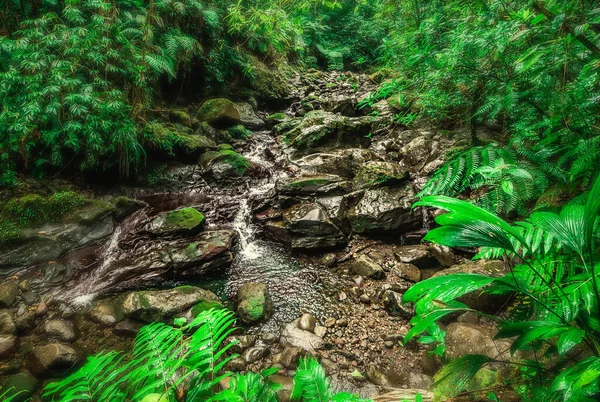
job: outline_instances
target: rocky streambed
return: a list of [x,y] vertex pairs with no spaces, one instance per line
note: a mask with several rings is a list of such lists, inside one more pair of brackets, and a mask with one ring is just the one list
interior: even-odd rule
[[[386,100],[360,109],[357,104],[378,86],[367,75],[312,71],[292,78],[289,98],[281,100],[281,110],[260,111],[252,101],[234,103],[225,99],[208,100],[200,106],[169,112],[162,128],[179,131],[186,140],[178,162],[160,163],[137,183],[110,188],[75,187],[86,196],[65,213],[43,224],[19,227],[13,238],[0,244],[0,383],[28,391],[37,401],[43,384],[72,372],[90,355],[102,350],[127,350],[142,324],[154,321],[172,322],[175,317],[192,317],[205,309],[226,305],[238,314],[240,331],[231,338],[240,341],[232,351],[241,354],[230,363],[230,371],[257,371],[273,365],[281,369],[275,379],[284,385],[281,400],[287,400],[298,358],[306,354],[317,355],[338,388],[374,398],[394,388],[428,395],[432,376],[442,363],[416,343],[400,346],[414,312],[400,302],[403,293],[415,282],[452,271],[504,273],[504,265],[492,262],[466,263],[470,255],[419,243],[431,220],[426,211],[410,208],[421,183],[444,162],[447,154],[470,144],[470,131],[409,130],[394,122],[395,110]],[[466,314],[448,326],[448,354],[455,357],[470,351],[466,340],[478,339],[472,346],[485,354],[497,354],[498,346],[488,325]],[[465,301],[494,312],[504,301],[472,295]],[[72,184],[56,180],[35,191],[51,193],[74,188]]]

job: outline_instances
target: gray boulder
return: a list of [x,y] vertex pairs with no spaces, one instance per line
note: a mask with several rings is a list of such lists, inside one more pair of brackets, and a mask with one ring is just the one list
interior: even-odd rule
[[56,343],[40,346],[35,346],[32,350],[30,363],[32,372],[37,375],[47,377],[62,376],[75,368],[79,361],[78,353],[71,346]]
[[45,323],[44,328],[45,332],[48,337],[56,339],[63,342],[72,342],[76,340],[77,336],[75,330],[74,323],[70,321],[62,320],[50,320]]
[[345,244],[346,238],[341,230],[330,220],[325,211],[316,204],[308,203],[306,204],[298,204],[284,211],[283,216],[283,220],[286,228],[291,235],[291,247],[295,249],[310,249],[329,248]]
[[422,219],[418,210],[411,210],[414,199],[415,192],[411,183],[405,183],[398,187],[384,187],[367,190],[362,199],[348,212],[348,218],[354,232],[361,234],[366,233],[377,233],[395,231],[399,234],[408,232],[422,227]]
[[234,104],[240,116],[240,123],[248,129],[257,131],[260,130],[265,130],[266,126],[265,122],[256,114],[253,107],[248,103],[239,102]]
[[219,298],[213,293],[207,290],[191,286],[183,286],[172,289],[152,291],[140,291],[129,293],[125,298],[123,302],[123,312],[126,317],[138,319],[149,322],[168,321],[174,316],[199,303],[204,301],[213,302],[220,302]]

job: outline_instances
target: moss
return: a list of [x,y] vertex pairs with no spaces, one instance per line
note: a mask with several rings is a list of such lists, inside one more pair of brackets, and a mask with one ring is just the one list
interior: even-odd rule
[[223,98],[218,98],[205,101],[198,110],[198,117],[201,121],[205,121],[217,128],[224,128],[239,124],[240,120],[240,115],[234,103],[227,99]]
[[219,151],[232,150],[234,150],[233,146],[229,144],[220,144],[218,147]]
[[278,100],[286,98],[290,92],[290,87],[287,83],[287,80],[281,72],[268,67],[259,59],[253,56],[249,56],[253,71],[253,77],[250,83],[253,89],[253,93],[258,99],[267,100]]
[[219,154],[218,160],[223,161],[227,163],[233,167],[237,172],[242,177],[250,166],[250,162],[246,158],[239,154],[234,151],[228,150],[221,150]]
[[167,224],[172,227],[184,229],[191,229],[203,224],[205,220],[205,218],[203,214],[194,208],[184,208],[174,211],[170,212],[167,216],[166,221]]
[[185,294],[191,294],[195,293],[198,289],[198,288],[193,286],[187,285],[182,285],[184,286],[179,286],[174,289],[178,291],[179,292]]
[[259,294],[251,297],[247,300],[247,307],[246,311],[252,320],[260,320],[263,316],[265,312],[265,305],[266,301],[263,294]]
[[204,300],[203,300],[193,306],[191,310],[191,314],[194,319],[197,316],[201,313],[212,309],[222,309],[223,307],[221,303],[212,301]]
[[249,130],[242,125],[237,125],[232,127],[227,130],[231,137],[238,140],[245,140],[251,137],[252,137],[252,131]]
[[91,201],[76,193],[70,192],[59,192],[47,197],[36,194],[32,194],[10,200],[4,206],[0,214],[0,242],[10,241],[18,238],[18,233],[20,229],[34,225],[49,222],[58,222],[70,212],[85,205]]
[[285,120],[289,117],[284,113],[276,113],[267,117],[268,119],[279,120]]
[[169,113],[170,120],[174,122],[175,123],[179,123],[189,127],[191,126],[191,119],[190,115],[186,112],[182,110],[171,110]]

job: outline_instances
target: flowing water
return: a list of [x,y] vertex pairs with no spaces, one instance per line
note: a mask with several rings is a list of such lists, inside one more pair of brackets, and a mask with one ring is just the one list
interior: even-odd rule
[[[68,253],[57,262],[68,270],[47,274],[48,267],[37,267],[37,276],[44,272],[43,277],[35,280],[32,285],[39,293],[52,295],[54,299],[75,310],[88,305],[97,298],[120,293],[127,290],[168,287],[184,284],[192,284],[209,289],[232,302],[240,286],[248,282],[261,282],[268,286],[275,308],[275,316],[253,330],[276,331],[280,325],[294,320],[303,312],[309,312],[323,319],[334,307],[334,301],[329,295],[337,294],[339,280],[320,265],[307,263],[296,258],[289,249],[262,238],[260,229],[253,221],[253,206],[273,193],[277,180],[286,176],[289,168],[284,154],[272,132],[256,132],[243,154],[255,167],[259,174],[249,179],[221,185],[208,185],[200,178],[188,190],[143,197],[149,206],[133,214],[120,223],[109,238],[98,244]],[[224,272],[213,273],[200,278],[183,281],[165,276],[165,270],[141,269],[138,261],[178,239],[164,240],[149,237],[142,229],[157,212],[190,206],[196,207],[206,213],[210,228],[227,227],[234,229],[237,235],[233,264]]]

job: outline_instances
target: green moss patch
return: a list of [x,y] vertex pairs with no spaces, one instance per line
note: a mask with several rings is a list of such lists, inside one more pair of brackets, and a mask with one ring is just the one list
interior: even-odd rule
[[240,115],[234,103],[224,98],[218,98],[205,101],[198,110],[198,118],[202,121],[208,122],[212,126],[218,128],[225,128],[234,126],[240,123]]
[[249,130],[242,125],[237,125],[232,127],[227,130],[228,132],[232,137],[233,138],[237,140],[246,140],[252,137],[252,131]]
[[204,300],[203,300],[198,303],[192,307],[191,312],[192,317],[194,318],[203,312],[206,311],[213,309],[222,309],[223,307],[221,303],[212,301]]
[[185,208],[168,213],[166,220],[167,225],[173,228],[180,229],[192,229],[197,227],[201,225],[205,222],[205,216],[200,212],[194,208]]

